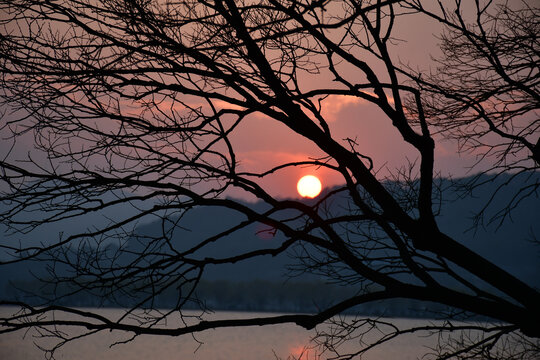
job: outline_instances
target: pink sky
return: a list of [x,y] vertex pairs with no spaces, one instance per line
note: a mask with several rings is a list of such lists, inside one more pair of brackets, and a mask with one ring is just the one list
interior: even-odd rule
[[[331,108],[336,110],[327,118],[332,133],[335,139],[354,138],[358,146],[357,150],[373,159],[375,169],[380,169],[381,177],[398,168],[416,160],[418,155],[414,148],[402,140],[400,135],[391,123],[377,107],[364,101],[350,101],[350,99],[340,99],[336,97]],[[274,121],[260,117],[251,117],[237,128],[233,139],[238,139],[236,148],[241,170],[248,171],[263,171],[282,163],[304,161],[323,156],[322,152],[313,144],[284,126]],[[296,183],[300,177],[310,174],[318,176],[325,187],[332,187],[343,183],[342,177],[331,170],[326,168],[304,167],[294,167],[268,176],[260,182],[271,194],[281,197],[297,197]],[[471,164],[474,159],[470,156],[460,158],[455,144],[447,141],[439,141],[436,145],[436,167],[444,175],[452,174],[458,176],[466,175],[466,166]]]
[[[341,141],[346,138],[355,139],[358,146],[357,150],[363,154],[372,157],[375,169],[380,169],[380,177],[385,176],[391,171],[417,160],[418,154],[409,144],[405,143],[388,118],[375,106],[362,99],[344,96],[330,96],[323,104],[323,112],[334,138]],[[309,160],[323,155],[316,146],[280,124],[260,116],[252,116],[238,128],[233,139],[236,139],[238,157],[244,170],[261,171],[284,162]],[[438,54],[436,35],[440,33],[439,25],[416,16],[399,18],[393,34],[406,41],[397,43],[394,47],[392,56],[397,65],[401,62],[423,70],[429,69],[431,62],[430,57]],[[296,183],[300,177],[309,174],[317,175],[323,184],[323,188],[335,186],[343,182],[341,176],[328,169],[296,168],[281,171],[259,182],[271,193],[281,197],[297,197]],[[437,138],[435,154],[435,166],[442,176],[467,176],[468,167],[474,163],[474,156],[465,154],[458,155],[457,144]],[[307,89],[317,86],[322,82],[331,83],[331,77],[327,74],[323,73],[310,78],[305,78],[302,84]],[[380,74],[384,75],[385,70],[382,64],[374,61],[369,64]],[[350,77],[359,76],[351,70]]]
[[[388,172],[417,160],[418,155],[413,148],[403,141],[389,119],[377,108],[366,101],[351,97],[339,96],[331,96],[325,100],[323,112],[335,139],[341,141],[347,138],[354,139],[358,145],[357,151],[374,159],[374,169],[380,169],[380,176],[385,176]],[[232,137],[240,165],[240,171],[254,172],[267,170],[274,166],[286,162],[303,161],[324,156],[316,146],[276,121],[255,114],[249,117],[237,128]],[[424,17],[416,16],[398,17],[394,32],[395,36],[405,41],[396,43],[392,50],[392,56],[397,65],[400,62],[425,70],[429,68],[430,56],[438,54],[436,34],[441,32],[438,24],[426,21]],[[324,187],[331,187],[342,183],[341,176],[325,168],[297,167],[280,171],[261,180],[260,184],[271,194],[280,197],[297,197],[296,184],[300,177],[309,174],[319,177]],[[435,166],[442,176],[448,175],[463,176],[467,174],[467,168],[475,161],[471,155],[459,157],[455,143],[437,140]],[[323,83],[331,83],[331,76],[324,69],[322,74],[305,78],[302,84],[307,90]],[[377,74],[384,74],[382,63],[366,58]],[[23,155],[31,144],[19,143],[16,149]],[[5,142],[0,147],[4,155],[9,145]],[[352,71],[346,74],[352,77],[363,75]],[[240,192],[231,192],[231,196],[245,196]]]

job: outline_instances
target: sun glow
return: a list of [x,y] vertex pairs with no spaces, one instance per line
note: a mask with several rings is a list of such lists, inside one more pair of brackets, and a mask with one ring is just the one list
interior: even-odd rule
[[297,190],[299,194],[303,197],[314,198],[320,194],[322,187],[320,180],[316,177],[312,175],[306,175],[299,180],[297,184]]

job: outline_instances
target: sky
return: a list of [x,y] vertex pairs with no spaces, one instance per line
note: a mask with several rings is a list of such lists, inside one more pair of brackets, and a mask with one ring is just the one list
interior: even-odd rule
[[[391,122],[379,108],[365,100],[353,97],[336,95],[328,97],[323,104],[323,114],[336,141],[351,138],[355,140],[360,152],[371,157],[374,161],[374,168],[378,170],[380,178],[419,159],[417,151],[403,140]],[[283,125],[256,115],[243,123],[236,132],[234,139],[240,139],[237,143],[238,157],[245,168],[260,170],[274,166],[287,161],[301,161],[322,156],[316,146],[288,129]],[[425,71],[433,67],[431,57],[439,55],[437,35],[442,31],[440,25],[419,16],[399,17],[393,34],[403,40],[394,45],[392,56],[396,64],[403,63]],[[332,187],[343,183],[342,177],[329,169],[311,167],[288,169],[267,178],[261,182],[271,193],[281,197],[297,197],[296,182],[300,177],[310,174],[318,176],[325,187]],[[458,154],[457,144],[440,137],[435,137],[435,168],[437,173],[444,177],[451,176],[458,177],[470,175],[469,168],[476,160],[472,154]],[[321,74],[305,80],[305,87],[316,86],[319,81],[330,81],[328,74]],[[385,70],[380,62],[373,62],[370,64],[378,74],[384,74]],[[358,74],[351,71],[349,75],[353,77]]]
[[[342,141],[346,138],[354,139],[360,152],[374,159],[374,167],[381,177],[418,159],[418,153],[403,140],[388,118],[375,106],[362,99],[343,96],[331,96],[325,100],[323,112],[335,139]],[[240,170],[251,171],[263,171],[284,162],[303,161],[323,156],[316,146],[281,124],[256,114],[249,117],[237,128],[232,137],[240,164]],[[437,36],[442,30],[437,23],[428,21],[423,17],[413,16],[398,17],[394,31],[395,36],[403,40],[395,43],[392,49],[392,56],[396,64],[400,62],[424,70],[429,69],[431,62],[430,57],[438,55]],[[280,198],[297,197],[296,184],[299,178],[309,174],[319,176],[324,188],[332,187],[343,183],[341,176],[325,168],[294,167],[271,175],[260,181],[270,194]],[[471,154],[458,154],[456,144],[436,137],[435,166],[441,176],[467,176],[468,167],[475,161]],[[33,137],[30,135],[20,139],[12,151],[21,159],[32,147]],[[315,87],[320,82],[332,81],[327,72],[303,80],[305,88]],[[11,148],[10,141],[3,141],[0,145],[0,156],[7,154]],[[226,195],[250,199],[243,192],[233,191]],[[370,63],[377,73],[385,72],[381,63]],[[356,72],[349,72],[351,77],[358,76]]]

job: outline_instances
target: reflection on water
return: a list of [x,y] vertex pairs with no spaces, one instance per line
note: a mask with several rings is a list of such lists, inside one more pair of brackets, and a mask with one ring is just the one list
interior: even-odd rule
[[[105,360],[170,359],[216,360],[223,359],[251,360],[256,359],[290,359],[313,360],[326,359],[333,356],[327,353],[319,356],[317,350],[309,347],[309,340],[315,335],[315,331],[309,331],[292,324],[259,327],[231,328],[204,331],[193,336],[187,335],[179,337],[141,336],[126,344],[110,346],[114,342],[129,339],[131,334],[116,332],[101,332],[78,341],[69,343],[54,354],[57,359],[101,359]],[[26,360],[31,359],[44,359],[44,353],[36,347],[48,344],[37,336],[37,332],[31,331],[26,333],[20,332],[0,335],[0,359]],[[375,349],[363,356],[361,360],[416,359],[426,352],[426,344],[429,340],[412,335],[407,337],[400,337],[386,345]],[[218,312],[213,317],[226,318],[239,318],[261,316],[269,316],[273,314]],[[405,319],[392,320],[400,326],[409,326],[417,323],[421,320]],[[360,348],[358,342],[350,341],[344,350],[352,350]],[[122,310],[108,309],[102,311],[109,315],[119,314]],[[0,312],[3,316],[8,312],[13,313],[14,308],[0,308]]]

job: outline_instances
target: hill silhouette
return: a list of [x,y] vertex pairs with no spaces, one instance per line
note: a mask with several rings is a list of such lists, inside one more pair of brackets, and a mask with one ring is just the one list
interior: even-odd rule
[[[507,177],[496,178],[484,174],[481,180],[487,181],[486,185],[474,190],[471,196],[462,196],[448,179],[441,180],[440,187],[450,189],[444,192],[438,221],[441,229],[470,248],[515,276],[536,287],[540,287],[539,244],[533,241],[540,232],[540,203],[535,195],[524,198],[503,223],[487,221],[474,227],[474,215],[480,211],[497,188],[501,188],[492,200],[484,219],[489,220],[510,203],[522,184],[519,180],[506,185]],[[291,278],[289,266],[295,264],[295,256],[290,252],[276,256],[262,256],[231,265],[209,266],[205,271],[198,295],[214,308],[232,310],[309,311],[317,307],[324,306],[352,293],[353,289],[325,284],[324,280],[315,275],[305,273]],[[203,240],[220,233],[246,218],[227,208],[201,207],[188,211],[169,234],[173,243],[178,251],[186,250]],[[284,238],[282,234],[273,232],[269,226],[262,224],[251,224],[210,244],[195,255],[200,259],[206,257],[221,258],[242,252],[269,247],[278,247]],[[3,298],[21,298],[23,293],[14,288],[36,288],[35,278],[45,278],[49,275],[44,264],[37,262],[1,266],[0,288],[5,288]],[[138,226],[131,237],[126,238],[128,251],[139,252],[164,231],[171,231],[173,224],[177,219],[173,217],[164,222],[156,221]],[[64,300],[70,304],[74,302],[82,306],[115,305],[89,297],[85,299],[73,298]],[[347,196],[341,195],[334,197],[326,211],[338,212],[347,206]],[[65,233],[73,233],[80,229],[80,224],[72,223],[56,224],[48,230],[51,235],[59,226]],[[395,312],[404,304],[398,304],[392,310],[370,307],[367,312],[397,315],[412,315]],[[174,303],[175,293],[170,291],[164,293],[158,300],[165,306]],[[257,203],[249,205],[260,213],[266,209],[264,204]],[[534,174],[534,181],[539,182],[540,174]],[[295,215],[291,213],[281,215],[285,217]],[[469,179],[461,179],[462,184]],[[305,200],[312,203],[317,200]]]

